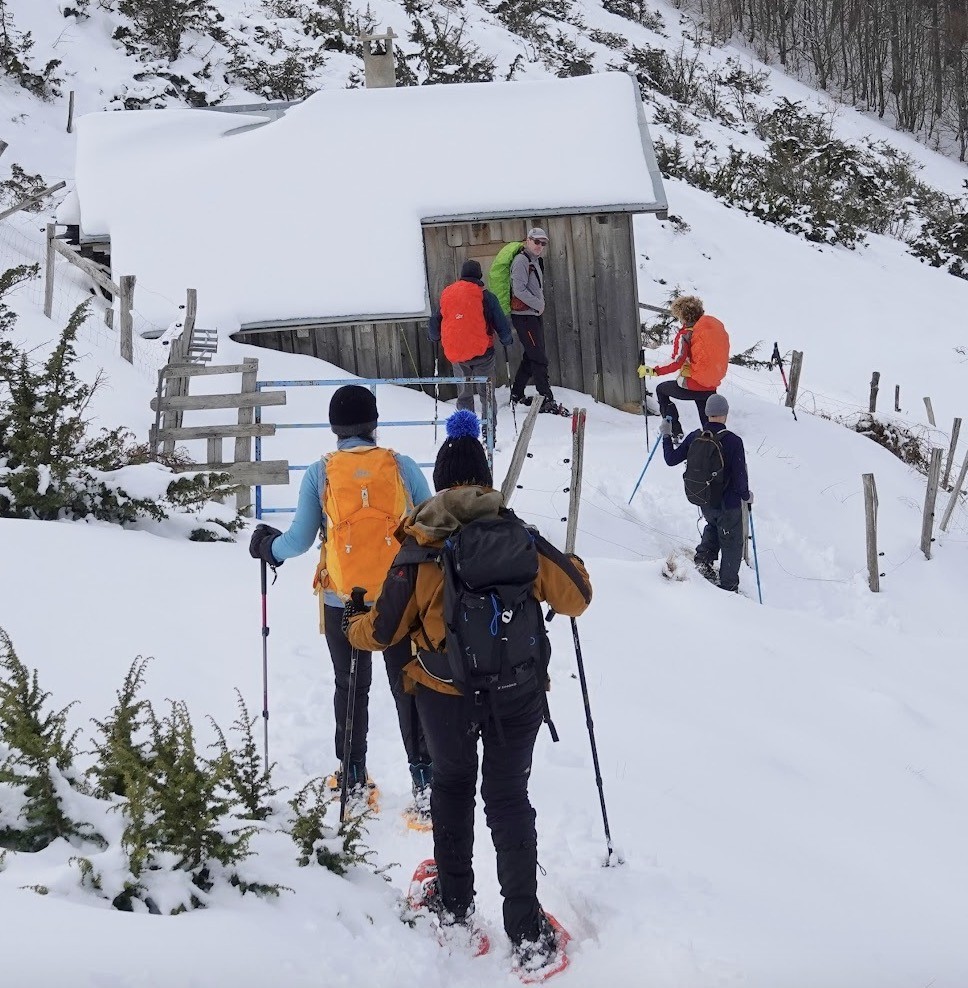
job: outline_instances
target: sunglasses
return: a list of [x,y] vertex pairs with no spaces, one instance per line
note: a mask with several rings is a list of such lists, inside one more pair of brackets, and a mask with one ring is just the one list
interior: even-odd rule
[[545,239],[541,239],[529,238],[535,244],[539,246],[547,246],[549,241]]

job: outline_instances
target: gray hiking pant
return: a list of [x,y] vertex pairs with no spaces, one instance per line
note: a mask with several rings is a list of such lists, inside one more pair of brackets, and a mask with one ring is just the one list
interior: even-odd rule
[[[461,377],[485,376],[490,379],[492,395],[495,385],[496,363],[495,353],[493,346],[484,354],[467,361],[453,362],[454,376]],[[465,381],[458,385],[457,408],[471,411],[475,410],[474,396],[479,395],[481,402],[481,421],[485,434],[488,427],[489,415],[486,383],[477,384]],[[493,418],[496,438],[496,406],[489,411]]]

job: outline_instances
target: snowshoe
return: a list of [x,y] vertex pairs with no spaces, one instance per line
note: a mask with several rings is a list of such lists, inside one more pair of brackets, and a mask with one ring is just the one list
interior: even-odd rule
[[571,936],[552,915],[541,911],[539,933],[537,941],[521,941],[512,947],[512,957],[513,969],[523,983],[532,984],[543,982],[568,968],[569,959],[566,949]]
[[426,910],[437,918],[437,939],[443,947],[469,953],[473,957],[481,956],[490,950],[490,942],[488,936],[474,921],[475,908],[472,902],[464,916],[459,918],[444,908],[439,889],[437,867],[434,859],[426,859],[417,866],[413,875],[407,899],[407,905],[412,912],[418,913]]
[[[350,812],[355,815],[359,815],[368,810],[374,813],[379,812],[379,790],[369,773],[359,776],[360,781],[355,781],[351,778],[347,796],[347,805]],[[325,784],[335,799],[339,801],[342,785],[342,769],[338,769],[326,777]],[[351,773],[354,768],[351,764]]]
[[706,560],[700,559],[695,559],[695,566],[700,575],[708,581],[718,586],[718,575],[712,563]]
[[539,410],[539,414],[552,414],[571,417],[573,412],[560,403],[550,398],[545,398]]
[[423,832],[432,831],[432,823],[430,797],[430,784],[419,779],[414,770],[424,768],[421,766],[411,766],[411,771],[414,775],[413,790],[413,802],[404,810],[403,817],[409,829]]

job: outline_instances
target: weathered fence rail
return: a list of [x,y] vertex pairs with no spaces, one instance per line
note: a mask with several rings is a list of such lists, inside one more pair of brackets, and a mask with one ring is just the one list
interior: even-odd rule
[[[257,391],[258,359],[246,357],[241,363],[217,365],[193,363],[190,358],[195,306],[192,289],[182,333],[173,343],[168,363],[159,372],[157,393],[150,406],[157,416],[150,432],[150,440],[156,459],[161,452],[171,456],[178,441],[206,440],[206,462],[175,468],[184,471],[210,471],[228,474],[239,487],[236,497],[237,509],[249,514],[252,504],[252,487],[258,485],[285,485],[290,481],[288,460],[252,461],[252,438],[272,436],[276,431],[275,424],[254,422],[255,407],[286,405],[286,391]],[[200,395],[188,395],[191,379],[230,374],[242,375],[240,392]],[[235,423],[183,427],[184,411],[237,408],[237,419]],[[225,461],[224,454],[225,439],[235,439],[232,460]]]

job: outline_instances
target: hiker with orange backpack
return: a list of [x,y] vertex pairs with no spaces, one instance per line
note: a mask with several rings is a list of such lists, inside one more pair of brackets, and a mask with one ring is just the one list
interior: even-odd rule
[[702,428],[707,427],[706,403],[710,395],[714,394],[724,378],[728,368],[729,356],[729,337],[721,320],[704,313],[703,301],[695,296],[681,296],[673,301],[670,307],[672,315],[682,323],[674,339],[672,362],[651,368],[643,364],[638,367],[639,378],[667,375],[678,370],[680,380],[663,382],[655,388],[661,417],[672,419],[672,440],[677,443],[682,440],[683,432],[676,406],[672,399],[695,401]]
[[[341,626],[344,606],[354,586],[365,587],[365,601],[375,601],[399,546],[395,532],[400,521],[418,504],[432,496],[427,482],[417,464],[409,457],[376,445],[377,405],[373,392],[357,384],[337,388],[329,405],[330,427],[338,438],[336,451],[325,455],[304,473],[294,519],[285,533],[262,523],[255,528],[250,543],[250,554],[274,568],[310,549],[319,533],[322,540],[321,557],[312,586],[319,599],[321,633],[325,635],[335,674],[335,751],[341,763],[330,784],[338,791],[345,771],[354,804],[366,803],[373,788],[366,766],[369,692],[372,672],[371,652],[357,653],[357,681],[353,704],[352,734],[348,765],[342,765],[350,693],[351,647]],[[411,773],[415,816],[429,820],[429,786],[433,772],[413,697],[404,691],[401,672],[411,658],[409,641],[384,649],[388,676]]]
[[[462,264],[459,280],[447,286],[441,294],[439,310],[433,313],[428,324],[428,338],[435,343],[441,342],[445,356],[452,365],[456,376],[468,378],[478,376],[490,378],[492,389],[496,386],[496,367],[494,340],[495,333],[506,350],[513,342],[510,324],[496,296],[484,287],[482,267],[477,260],[469,259]],[[458,385],[457,408],[474,412],[474,394],[480,395],[484,433],[483,442],[487,444],[487,421],[494,421],[492,441],[496,443],[497,413],[496,408],[488,409],[488,390],[486,384],[466,381]]]

